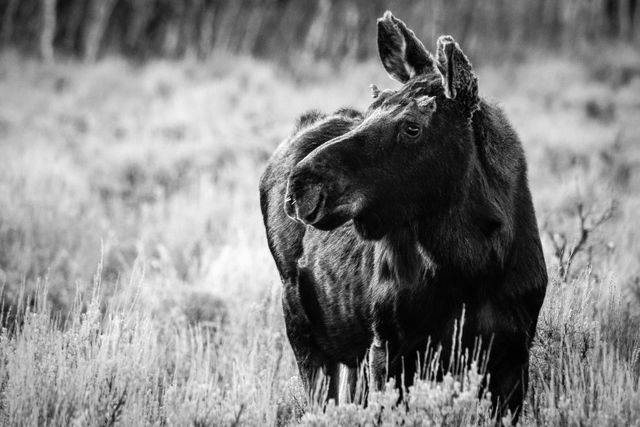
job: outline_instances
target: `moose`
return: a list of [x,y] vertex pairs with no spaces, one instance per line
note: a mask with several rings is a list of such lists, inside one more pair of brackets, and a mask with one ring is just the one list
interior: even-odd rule
[[406,25],[387,11],[377,22],[379,56],[388,75],[403,85],[396,90],[372,88],[374,99],[364,113],[346,107],[328,115],[315,111],[302,115],[292,136],[282,142],[270,159],[260,181],[260,200],[268,244],[283,283],[282,301],[287,334],[305,387],[311,394],[320,375],[328,379],[327,398],[338,399],[341,371],[352,384],[362,363],[368,363],[375,388],[393,377],[397,384],[411,385],[428,344],[440,346],[443,361],[448,359],[457,321],[464,311],[462,346],[472,348],[480,339],[487,351],[486,373],[496,416],[511,412],[513,422],[517,422],[528,386],[529,354],[548,280],[535,214],[527,179],[527,166],[521,141],[501,110],[478,96],[478,80],[471,63],[452,36],[440,36],[434,57]]

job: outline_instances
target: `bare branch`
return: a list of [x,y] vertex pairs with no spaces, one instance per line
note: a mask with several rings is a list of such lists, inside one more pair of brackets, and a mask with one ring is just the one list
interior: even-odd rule
[[552,245],[554,258],[558,260],[560,278],[565,281],[570,277],[571,269],[578,254],[583,253],[590,255],[592,247],[590,244],[590,238],[593,232],[613,217],[617,204],[613,199],[608,207],[598,213],[594,213],[593,210],[586,207],[583,201],[578,201],[575,206],[574,213],[578,223],[578,233],[576,241],[569,247],[567,238],[565,233],[552,230],[547,222],[544,226],[545,234],[547,235]]

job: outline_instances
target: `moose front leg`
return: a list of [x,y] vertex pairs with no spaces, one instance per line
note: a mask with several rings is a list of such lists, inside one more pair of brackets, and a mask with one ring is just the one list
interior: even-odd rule
[[517,336],[497,336],[493,343],[493,348],[496,349],[490,357],[487,369],[489,376],[489,390],[491,394],[495,414],[499,420],[510,412],[512,424],[516,424],[522,412],[524,398],[528,388],[529,378],[529,342],[527,337]]
[[383,390],[386,383],[389,379],[393,378],[395,382],[395,386],[400,389],[400,397],[404,392],[404,388],[412,385],[416,371],[417,353],[411,352],[403,352],[401,347],[395,344],[391,341],[386,341],[375,337],[369,351],[370,381],[374,389],[379,391]]
[[319,349],[310,335],[306,333],[300,333],[300,329],[286,322],[288,337],[297,362],[298,368],[302,382],[310,402],[318,403],[324,405],[327,401],[333,399],[337,404],[339,390],[340,378],[339,374],[340,370],[339,364],[330,360],[324,356],[324,353]]
[[512,425],[516,425],[522,412],[522,408],[525,395],[528,388],[529,377],[528,368],[528,363],[515,363],[512,365],[492,369],[490,373],[493,378],[499,378],[499,381],[489,382],[489,389],[491,393],[495,416],[500,420],[503,416],[510,415]]
[[370,383],[374,390],[381,391],[384,387],[387,380],[388,370],[388,359],[387,344],[377,337],[375,337],[369,351],[369,359]]
[[286,331],[291,346],[299,369],[300,377],[310,402],[318,403],[324,405],[328,400],[333,399],[337,402],[339,389],[339,364],[328,357],[317,345],[309,319],[301,303],[297,283],[285,283],[282,302]]
[[399,344],[396,328],[394,303],[385,298],[376,302],[373,307],[374,318],[373,333],[373,340],[369,352],[370,382],[374,390],[381,391],[390,378],[394,378],[396,387],[400,388],[402,394],[402,386],[405,380],[402,378],[403,370],[402,348]]

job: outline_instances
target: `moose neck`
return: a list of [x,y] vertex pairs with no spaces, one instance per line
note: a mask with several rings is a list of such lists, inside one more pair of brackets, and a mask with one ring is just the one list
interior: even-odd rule
[[482,276],[485,271],[497,272],[502,271],[511,239],[511,233],[505,213],[497,201],[477,156],[473,155],[466,187],[455,204],[441,214],[418,219],[416,223],[417,237],[422,246],[440,268],[457,272],[460,276],[477,277]]
[[378,280],[383,281],[390,281],[405,284],[412,284],[423,281],[429,276],[434,274],[436,266],[431,257],[419,241],[416,224],[412,223],[398,228],[387,235],[375,244],[375,252]]
[[490,187],[479,164],[472,163],[467,183],[470,184],[461,193],[459,199],[448,210],[435,214],[426,215],[400,227],[391,232],[376,244],[376,251],[379,277],[384,280],[391,279],[405,283],[420,282],[437,273],[448,272],[462,279],[482,277],[487,272],[502,272],[510,239],[510,233],[504,219],[504,214],[496,203],[492,201]]

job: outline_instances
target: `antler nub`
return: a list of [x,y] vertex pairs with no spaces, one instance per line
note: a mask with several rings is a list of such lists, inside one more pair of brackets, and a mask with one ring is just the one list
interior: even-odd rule
[[418,98],[416,101],[417,105],[419,109],[426,113],[435,111],[436,107],[436,105],[435,96],[423,96],[425,97]]
[[378,97],[379,96],[381,91],[380,90],[375,84],[371,84],[370,87],[370,88],[372,92],[372,96],[374,99]]

